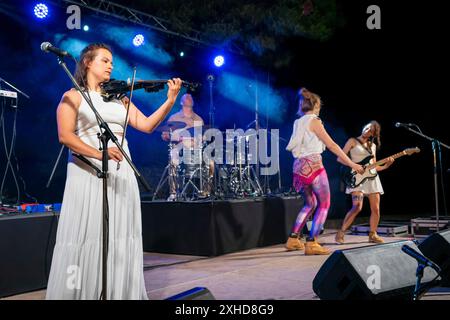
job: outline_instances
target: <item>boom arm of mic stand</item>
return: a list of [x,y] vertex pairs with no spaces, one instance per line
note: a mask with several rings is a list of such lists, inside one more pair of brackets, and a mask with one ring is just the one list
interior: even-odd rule
[[450,146],[447,145],[443,143],[424,134],[420,132],[410,128],[411,127],[404,127],[408,130],[428,140],[432,142],[437,142],[442,146],[450,150]]
[[132,162],[130,158],[126,153],[120,144],[116,136],[112,132],[107,124],[100,115],[93,105],[91,100],[87,97],[85,93],[80,87],[68,69],[64,61],[61,57],[58,57],[58,62],[62,67],[69,77],[75,87],[85,99],[97,118],[101,122],[100,127],[104,129],[107,135],[109,135],[128,163],[134,172],[136,176],[148,192],[150,191],[150,187],[143,176],[140,173]]
[[30,99],[30,97],[25,93],[14,86],[2,78],[0,76],[0,81],[3,82],[9,86],[14,90],[15,90],[24,96],[28,99]]
[[[438,182],[438,178],[437,176],[438,168],[437,164],[439,160],[440,162],[440,155],[441,151],[439,147],[441,145],[445,147],[450,150],[450,147],[444,144],[437,140],[425,135],[421,132],[419,132],[409,127],[406,127],[406,129],[432,142],[433,156],[434,182],[435,200],[435,204],[436,226],[436,230],[439,231],[439,199]],[[439,156],[436,154],[439,153]]]

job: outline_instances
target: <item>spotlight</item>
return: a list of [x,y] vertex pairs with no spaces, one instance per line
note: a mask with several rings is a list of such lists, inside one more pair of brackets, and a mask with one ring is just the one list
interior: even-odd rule
[[179,54],[180,57],[184,57],[184,55],[185,55],[183,51],[182,50]]
[[83,30],[87,32],[88,30],[89,32],[89,26],[88,25],[84,25]]
[[216,67],[220,67],[224,65],[225,61],[224,57],[221,55],[214,57],[214,64]]
[[144,40],[145,40],[143,35],[142,34],[138,34],[134,37],[133,41],[133,45],[137,47],[141,46],[144,42]]
[[35,5],[34,9],[34,13],[37,18],[42,19],[46,18],[48,14],[49,11],[47,6],[46,5],[42,3],[39,3]]

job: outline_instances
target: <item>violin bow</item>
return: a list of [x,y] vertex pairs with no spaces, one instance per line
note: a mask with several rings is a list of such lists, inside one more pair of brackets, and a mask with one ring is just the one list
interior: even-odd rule
[[[122,137],[121,144],[122,149],[127,130],[129,117],[129,110],[133,93],[134,89],[135,80],[136,74],[136,66],[134,66],[133,69],[133,74],[130,92],[130,97],[128,100],[127,106],[126,109],[126,114],[124,126],[124,131]],[[119,170],[120,166],[120,162],[117,162],[117,169],[115,170]]]

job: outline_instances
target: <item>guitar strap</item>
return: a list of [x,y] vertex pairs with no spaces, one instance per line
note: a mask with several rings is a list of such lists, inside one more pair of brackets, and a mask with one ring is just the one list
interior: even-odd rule
[[365,146],[358,137],[354,138],[357,140],[359,144],[361,144],[362,147],[371,155],[373,155],[372,150]]

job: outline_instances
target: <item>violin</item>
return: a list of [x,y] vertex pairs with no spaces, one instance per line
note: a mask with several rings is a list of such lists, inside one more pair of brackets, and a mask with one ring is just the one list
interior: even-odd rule
[[[101,84],[100,85],[102,91],[102,95],[104,100],[109,102],[115,99],[121,99],[125,96],[127,92],[131,91],[131,82],[122,80],[110,79],[110,80]],[[164,85],[167,84],[168,80],[138,80],[134,82],[133,90],[143,89],[147,92],[156,92],[164,88]],[[182,81],[182,86],[187,88],[192,91],[194,91],[201,85],[198,83],[193,83],[185,81]]]

